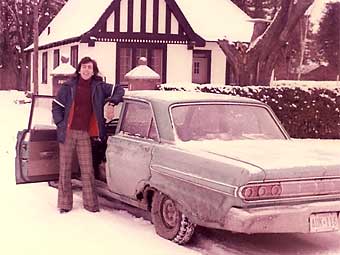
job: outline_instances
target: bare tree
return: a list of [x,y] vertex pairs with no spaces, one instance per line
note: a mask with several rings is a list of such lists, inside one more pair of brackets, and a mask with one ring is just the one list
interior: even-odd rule
[[[26,90],[29,82],[29,55],[23,50],[33,42],[33,24],[35,20],[39,26],[36,30],[37,36],[62,7],[66,1],[63,0],[0,0],[0,85],[0,89],[15,89]],[[33,9],[35,5],[37,8],[37,18],[33,18]]]
[[219,40],[219,45],[227,57],[233,68],[236,79],[236,84],[241,85],[269,85],[272,73],[281,51],[285,46],[288,40],[290,35],[308,8],[313,4],[314,0],[282,0],[280,8],[272,21],[265,31],[249,44],[237,42],[233,43],[226,40]]

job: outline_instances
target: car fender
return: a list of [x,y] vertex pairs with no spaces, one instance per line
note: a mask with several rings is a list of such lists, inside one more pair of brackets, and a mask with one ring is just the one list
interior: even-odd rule
[[[161,192],[166,194],[176,201],[180,210],[184,213],[194,222],[200,225],[215,224],[224,225],[226,214],[232,206],[242,206],[242,201],[237,195],[237,191],[238,187],[255,178],[260,179],[264,179],[264,172],[260,169],[250,169],[249,164],[242,163],[216,155],[212,157],[205,157],[185,151],[170,146],[168,147],[156,147],[153,152],[152,160],[150,165],[151,173],[151,177],[148,184]],[[232,160],[234,164],[230,164]]]

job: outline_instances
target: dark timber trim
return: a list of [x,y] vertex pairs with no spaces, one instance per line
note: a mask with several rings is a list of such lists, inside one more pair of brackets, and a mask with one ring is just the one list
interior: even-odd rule
[[133,33],[126,33],[106,32],[101,32],[103,33],[98,33],[96,36],[98,41],[114,41],[110,39],[129,39],[150,40],[161,40],[174,41],[174,43],[181,41],[189,42],[189,38],[188,37],[184,35],[174,34],[161,34],[141,33],[137,33],[139,32]]
[[[171,35],[171,13],[173,13],[177,20],[179,24],[179,30],[180,36],[187,37],[186,40],[189,41],[196,46],[201,47],[205,47],[205,40],[195,33],[175,1],[173,0],[164,0],[166,4],[166,36],[175,36]],[[106,10],[93,28],[86,34],[88,39],[90,36],[100,37],[100,29],[107,20],[110,15],[115,11],[115,20],[114,24],[115,26],[114,33],[119,32],[120,24],[120,10],[121,0],[114,0]],[[142,36],[146,36],[145,39],[149,39],[150,34],[146,32],[146,13],[148,1],[146,0],[141,0],[141,32],[132,32],[133,28],[133,18],[131,17],[132,20],[128,17],[128,35],[131,35],[131,39],[136,37],[137,33],[141,34],[140,38]],[[159,0],[153,0],[153,35],[159,36],[163,38],[164,34],[158,34],[159,6]],[[133,17],[133,5],[132,0],[128,0],[128,15],[129,16],[131,12]],[[124,36],[124,38],[128,38],[128,36]]]
[[133,16],[134,16],[133,12],[134,0],[128,0],[128,17],[127,28],[127,32],[133,32],[133,23],[134,21]]
[[114,30],[115,32],[119,32],[120,30],[120,3],[117,7],[116,5],[114,19]]
[[[84,33],[81,37],[81,42],[89,42],[93,41],[89,38],[92,36],[97,36],[97,34],[101,32],[103,28],[106,28],[106,23],[108,19],[115,10],[114,21],[114,31],[119,31],[120,25],[120,6],[121,0],[113,0],[112,2],[99,19],[96,23],[88,32]],[[82,20],[78,21],[81,22],[81,21]]]
[[166,22],[165,20],[166,24],[166,34],[170,34],[171,32],[171,11],[168,5],[166,5]]
[[[39,47],[39,50],[43,50],[64,45],[69,44],[75,42],[80,42],[81,37],[79,36],[77,37],[71,38],[64,40],[52,43],[42,46]],[[26,52],[33,52],[33,47],[32,49],[26,50]]]
[[167,5],[175,16],[178,21],[183,27],[184,30],[192,41],[194,41],[196,46],[200,47],[204,47],[206,42],[205,41],[204,39],[195,33],[190,25],[186,19],[180,8],[178,7],[177,3],[173,0],[165,0],[165,1]]
[[147,4],[146,0],[141,0],[141,22],[140,26],[141,25],[140,29],[141,33],[145,33],[146,31],[146,4]]
[[[128,38],[131,34],[131,39],[136,38],[143,38],[147,40],[151,37],[156,39],[159,38],[162,40],[184,40],[191,43],[193,46],[200,47],[204,47],[206,43],[204,39],[195,33],[175,1],[176,0],[164,0],[166,4],[166,22],[165,20],[166,28],[166,34],[158,34],[159,27],[159,0],[150,1],[154,8],[153,15],[153,34],[146,33],[146,18],[147,0],[141,0],[141,28],[138,37],[133,31],[133,0],[128,0],[129,7],[128,16],[130,15],[130,18],[126,17],[128,22],[128,31],[124,37],[121,33],[119,38]],[[47,49],[75,42],[89,43],[89,46],[94,46],[96,40],[90,37],[98,38],[107,31],[106,27],[106,23],[112,13],[115,13],[114,18],[114,30],[115,36],[110,35],[109,38],[118,38],[117,34],[120,32],[120,16],[121,0],[113,0],[109,6],[104,12],[92,28],[87,32],[81,35],[45,45],[39,47],[39,50]],[[180,35],[171,35],[171,12],[180,24],[179,31]],[[33,48],[26,51],[29,52],[33,51]]]
[[159,19],[159,0],[153,0],[153,33],[156,34],[158,33]]

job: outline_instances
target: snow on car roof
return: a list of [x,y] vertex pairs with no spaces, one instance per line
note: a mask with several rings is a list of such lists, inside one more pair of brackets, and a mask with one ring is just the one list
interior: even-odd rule
[[176,91],[171,91],[149,90],[137,90],[133,91],[127,91],[124,98],[131,98],[144,99],[150,101],[157,102],[161,101],[171,103],[191,102],[204,101],[225,101],[232,102],[255,103],[261,103],[260,101],[243,97],[211,93],[198,92]]

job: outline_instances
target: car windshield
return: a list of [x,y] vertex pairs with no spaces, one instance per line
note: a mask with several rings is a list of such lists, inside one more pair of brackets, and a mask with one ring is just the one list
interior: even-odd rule
[[264,107],[254,105],[240,104],[199,104],[179,105],[171,108],[171,114],[174,127],[178,138],[183,141],[212,140],[212,139],[225,140],[256,139],[286,139],[286,137],[275,120],[270,112]]

